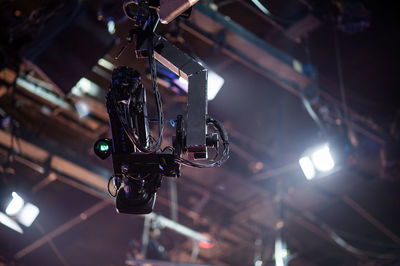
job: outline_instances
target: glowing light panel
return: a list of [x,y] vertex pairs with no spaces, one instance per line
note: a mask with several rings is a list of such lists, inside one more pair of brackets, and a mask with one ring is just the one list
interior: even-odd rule
[[335,164],[333,159],[328,145],[325,145],[313,152],[312,156],[312,160],[314,165],[316,169],[320,171],[325,172],[332,170],[334,168]]
[[30,227],[34,220],[35,220],[39,213],[40,212],[38,207],[30,203],[27,203],[18,215],[17,218],[18,221],[23,225],[27,227]]
[[12,216],[16,215],[19,211],[20,212],[24,204],[24,200],[15,192],[12,192],[12,199],[8,205],[5,212],[6,212],[7,215]]
[[311,160],[308,156],[303,156],[305,157],[300,158],[299,163],[304,174],[307,179],[310,180],[314,178],[316,174],[313,164]]

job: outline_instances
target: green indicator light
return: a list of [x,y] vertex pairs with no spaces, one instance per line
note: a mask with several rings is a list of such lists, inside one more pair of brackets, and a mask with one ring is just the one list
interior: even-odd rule
[[100,147],[100,151],[108,151],[109,150],[109,146],[106,144],[101,144]]
[[94,152],[99,158],[103,160],[109,157],[112,153],[112,140],[107,138],[106,138],[96,141],[96,143],[94,145]]

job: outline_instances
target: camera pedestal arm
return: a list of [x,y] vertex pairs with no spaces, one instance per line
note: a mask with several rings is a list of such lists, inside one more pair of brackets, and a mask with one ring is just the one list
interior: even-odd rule
[[[176,74],[188,81],[187,121],[186,124],[186,149],[190,152],[194,153],[195,158],[207,158],[206,133],[207,99],[207,86],[208,74],[207,69],[194,59],[179,49],[161,36],[153,35],[152,39],[153,43],[155,59]],[[152,38],[147,38],[145,42],[140,42],[140,46],[136,48],[136,55],[138,58],[143,57],[147,57],[148,53],[148,41]]]

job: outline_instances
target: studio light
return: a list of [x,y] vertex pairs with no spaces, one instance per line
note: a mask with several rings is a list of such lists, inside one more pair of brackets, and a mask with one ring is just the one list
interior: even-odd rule
[[325,143],[325,144],[308,149],[299,160],[299,164],[306,178],[310,180],[318,176],[321,176],[334,170],[335,166],[335,162],[329,143]]
[[38,207],[28,202],[18,214],[17,217],[18,222],[27,227],[30,227],[40,212]]
[[11,218],[5,214],[1,212],[0,213],[0,223],[13,230],[21,234],[23,234],[23,229],[19,226],[17,222],[16,222]]
[[307,156],[303,156],[305,157],[300,158],[299,163],[304,174],[308,180],[314,178],[316,173],[313,165],[311,159]]
[[12,192],[12,198],[7,207],[5,211],[7,215],[12,216],[13,216],[19,213],[22,209],[24,205],[24,201],[16,192]]
[[5,187],[2,191],[1,195],[2,199],[1,210],[6,213],[0,212],[0,223],[20,233],[23,233],[23,231],[20,227],[17,222],[18,222],[26,227],[30,227],[40,212],[38,207],[31,203],[25,201],[18,193],[14,191],[10,191]]
[[328,145],[317,148],[312,155],[312,160],[317,170],[325,172],[333,169],[335,165],[334,161],[330,152],[330,149]]

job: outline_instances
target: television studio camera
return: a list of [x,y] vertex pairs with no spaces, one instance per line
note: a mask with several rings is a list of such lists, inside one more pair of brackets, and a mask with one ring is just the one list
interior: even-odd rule
[[[181,165],[201,168],[212,167],[218,167],[228,159],[229,155],[228,134],[221,123],[207,115],[207,69],[190,56],[184,53],[165,39],[154,33],[160,18],[163,23],[167,23],[199,1],[187,0],[161,1],[157,0],[124,1],[123,9],[128,18],[133,21],[133,29],[128,33],[127,42],[135,47],[136,58],[148,58],[157,113],[157,118],[150,119],[147,112],[146,93],[138,72],[127,66],[121,66],[114,69],[111,84],[106,99],[107,111],[109,115],[112,139],[99,139],[94,146],[95,153],[103,160],[112,155],[114,174],[109,181],[108,190],[111,195],[110,184],[112,180],[116,191],[116,208],[119,213],[140,214],[146,214],[152,212],[156,197],[156,192],[161,185],[162,177],[180,177]],[[172,142],[172,147],[166,147],[162,149],[164,121],[161,98],[157,83],[156,60],[180,77],[188,81],[187,113],[185,118],[179,114],[174,122],[176,132]],[[150,134],[149,121],[158,123],[158,134],[157,139]],[[208,159],[208,148],[214,148],[217,155],[212,159]],[[181,155],[191,153],[192,160],[186,159]],[[214,133],[209,133],[209,127],[214,127]],[[124,51],[123,47],[118,56]]]

